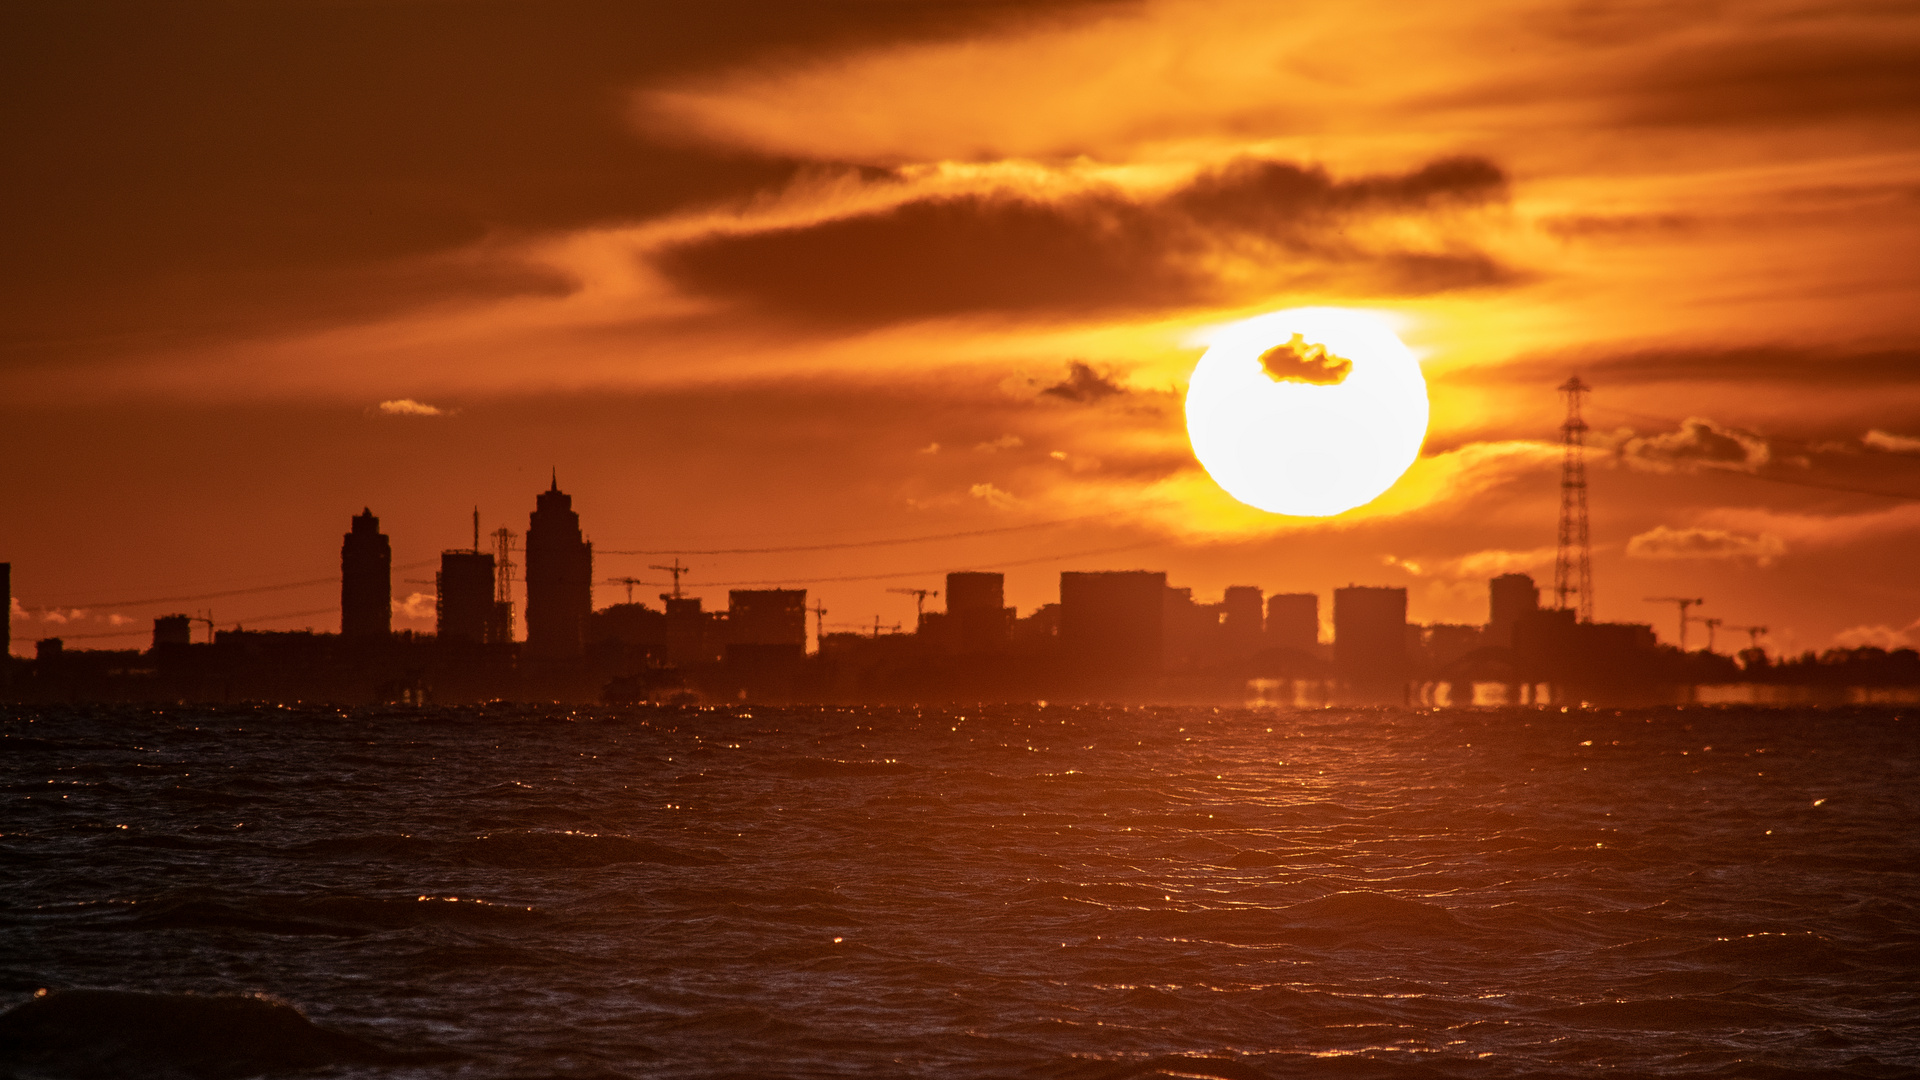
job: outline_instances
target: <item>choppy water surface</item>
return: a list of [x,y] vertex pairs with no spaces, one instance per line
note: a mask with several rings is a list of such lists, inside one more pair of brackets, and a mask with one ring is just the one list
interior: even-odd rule
[[0,1009],[22,1003],[39,987],[274,993],[326,1027],[394,1048],[443,1048],[459,1056],[389,1065],[340,1064],[334,1074],[442,1077],[1029,1077],[1080,1080],[1144,1076],[1890,1076],[1920,1073],[1920,723],[1891,712],[1303,713],[1053,707],[933,710],[53,710],[0,712]]

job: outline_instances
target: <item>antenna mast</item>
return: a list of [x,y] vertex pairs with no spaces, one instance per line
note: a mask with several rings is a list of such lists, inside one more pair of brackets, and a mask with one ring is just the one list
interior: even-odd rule
[[[1563,446],[1562,493],[1554,587],[1557,609],[1577,608],[1578,622],[1589,623],[1593,620],[1593,606],[1586,474],[1584,467],[1584,436],[1588,428],[1581,415],[1582,398],[1590,388],[1575,375],[1557,389],[1567,397],[1567,417],[1561,428]],[[1569,601],[1577,595],[1577,604]]]

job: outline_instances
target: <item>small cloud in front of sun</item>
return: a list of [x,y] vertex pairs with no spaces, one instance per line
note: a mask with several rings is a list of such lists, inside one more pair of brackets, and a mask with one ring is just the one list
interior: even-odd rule
[[376,407],[381,414],[393,416],[438,416],[449,415],[451,411],[409,398],[381,401]]

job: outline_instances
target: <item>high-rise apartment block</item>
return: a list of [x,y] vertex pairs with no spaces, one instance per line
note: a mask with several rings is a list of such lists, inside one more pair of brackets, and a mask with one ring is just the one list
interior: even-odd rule
[[492,640],[495,630],[494,580],[495,562],[494,554],[471,550],[449,550],[442,553],[440,570],[436,576],[436,631],[440,641],[480,643]]
[[1220,634],[1222,645],[1228,659],[1245,659],[1263,648],[1264,612],[1263,590],[1256,586],[1230,586],[1225,589],[1221,606],[1223,614],[1220,623]]
[[996,572],[954,572],[946,575],[946,625],[943,630],[953,652],[970,655],[999,652],[1007,646],[1011,621],[1004,605],[1004,575]]
[[1268,597],[1265,630],[1269,647],[1312,655],[1319,642],[1320,632],[1317,593],[1285,593]]
[[1068,676],[1095,689],[1119,688],[1159,675],[1164,664],[1164,626],[1167,586],[1165,572],[1131,571],[1071,572],[1061,573],[1059,639],[1061,657]]
[[1509,573],[1492,578],[1489,583],[1489,618],[1486,637],[1488,645],[1502,647],[1513,647],[1515,627],[1539,609],[1539,589],[1530,576],[1522,573]]
[[392,614],[391,587],[391,549],[388,537],[380,531],[378,518],[364,508],[363,513],[352,518],[351,531],[344,535],[341,556],[342,580],[341,609],[341,633],[344,638],[358,640],[384,639],[390,635]]
[[1350,702],[1370,704],[1404,704],[1409,666],[1407,644],[1407,597],[1405,588],[1348,586],[1334,591],[1334,664],[1336,676],[1345,684],[1345,693]]

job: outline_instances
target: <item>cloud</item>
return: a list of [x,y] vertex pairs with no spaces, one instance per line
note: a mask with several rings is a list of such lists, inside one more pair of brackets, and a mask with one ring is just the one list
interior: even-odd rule
[[1476,552],[1449,560],[1448,569],[1451,574],[1465,578],[1492,578],[1506,573],[1525,572],[1551,568],[1557,556],[1557,548],[1549,546],[1520,551],[1493,549]]
[[1676,383],[1740,384],[1762,387],[1805,387],[1825,390],[1912,386],[1914,370],[1920,367],[1920,348],[1850,349],[1838,346],[1791,347],[1768,345],[1730,348],[1675,347],[1569,352],[1518,358],[1508,363],[1460,374],[1454,378],[1463,383],[1535,383],[1564,378],[1570,369],[1577,369],[1585,381],[1608,388],[1664,387]]
[[1658,471],[1670,471],[1700,466],[1735,469],[1748,472],[1756,471],[1773,460],[1769,444],[1762,437],[1737,429],[1716,425],[1713,421],[1692,416],[1683,422],[1677,431],[1655,435],[1627,438],[1616,447],[1617,456],[1633,465]]
[[997,508],[1005,509],[1016,505],[1019,500],[1014,496],[990,483],[973,484],[968,491],[971,496]]
[[1859,625],[1836,632],[1833,640],[1836,647],[1846,649],[1866,647],[1876,647],[1890,651],[1914,646],[1914,631],[1920,630],[1920,620],[1903,628],[1896,628],[1886,624]]
[[1505,205],[1508,182],[1499,168],[1483,158],[1446,158],[1405,173],[1336,178],[1321,168],[1250,157],[1205,170],[1169,190],[1145,191],[1050,174],[1040,183],[912,194],[906,200],[819,221],[702,235],[665,244],[651,256],[654,266],[673,284],[691,293],[817,323],[886,322],[968,314],[1024,315],[1170,309],[1203,303],[1240,302],[1286,290],[1339,287],[1363,294],[1413,296],[1514,281],[1519,275],[1472,245],[1458,211]]
[[1415,577],[1432,577],[1438,579],[1454,579],[1467,582],[1490,579],[1501,574],[1551,568],[1558,550],[1551,546],[1521,551],[1490,549],[1452,557],[1414,560],[1388,555],[1383,557],[1383,564],[1398,568]]
[[1262,353],[1258,359],[1265,373],[1275,382],[1296,382],[1317,385],[1336,385],[1343,382],[1351,371],[1352,361],[1332,353],[1323,345],[1306,343],[1301,333],[1294,333],[1290,339]]
[[391,601],[393,613],[396,617],[413,620],[433,619],[436,615],[436,597],[422,592],[413,592],[403,600],[395,599]]
[[1024,439],[1017,435],[1007,434],[990,441],[986,441],[976,444],[974,448],[975,452],[994,453],[1004,450],[1015,449],[1024,445]]
[[397,416],[439,416],[446,415],[445,411],[432,405],[407,398],[383,401],[378,404],[377,408],[383,414]]
[[1626,545],[1626,553],[1631,557],[1645,559],[1717,559],[1752,558],[1761,566],[1786,553],[1785,541],[1771,534],[1745,535],[1717,529],[1694,527],[1676,529],[1668,526],[1657,526],[1631,538]]
[[1090,365],[1081,361],[1070,362],[1068,378],[1061,382],[1044,388],[1040,393],[1076,402],[1093,402],[1117,395],[1126,394],[1125,390],[1108,376],[1097,371]]
[[1889,452],[1907,454],[1920,454],[1920,438],[1894,434],[1873,428],[1861,437],[1861,442],[1870,448]]
[[1699,519],[1704,525],[1778,537],[1797,548],[1829,548],[1872,539],[1920,532],[1920,503],[1910,502],[1880,510],[1860,513],[1827,515],[1783,512],[1757,508],[1720,508],[1704,512]]

